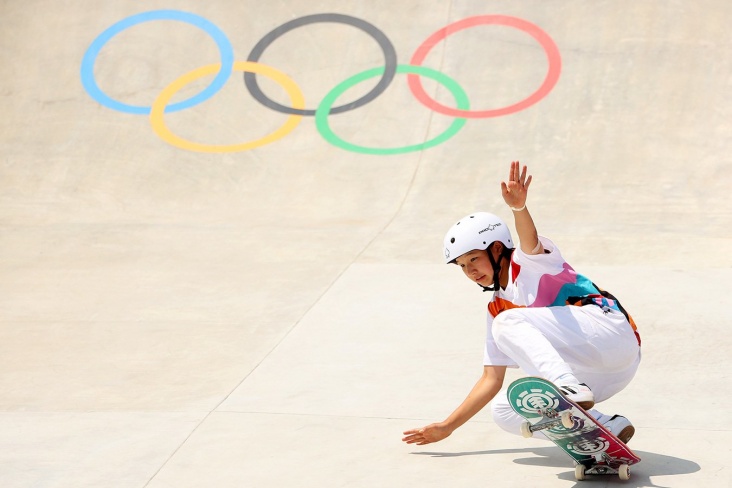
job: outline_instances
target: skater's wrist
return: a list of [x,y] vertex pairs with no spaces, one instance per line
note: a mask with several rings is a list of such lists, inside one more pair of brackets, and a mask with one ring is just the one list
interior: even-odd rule
[[439,428],[449,434],[450,434],[459,427],[452,419],[449,418],[445,420],[436,424]]

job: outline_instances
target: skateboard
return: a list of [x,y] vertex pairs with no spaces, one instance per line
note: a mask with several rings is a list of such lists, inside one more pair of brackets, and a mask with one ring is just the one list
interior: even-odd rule
[[617,474],[623,480],[630,480],[630,466],[641,461],[626,445],[577,404],[564,396],[554,384],[542,378],[534,377],[525,377],[512,382],[508,388],[508,398],[513,409],[527,420],[521,426],[521,434],[525,437],[532,437],[534,432],[540,431],[565,452],[575,461],[575,479],[584,480],[586,475],[605,474]]

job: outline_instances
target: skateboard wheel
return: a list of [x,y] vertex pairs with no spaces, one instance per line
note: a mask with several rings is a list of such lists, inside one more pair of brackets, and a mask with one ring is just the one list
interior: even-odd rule
[[571,429],[574,425],[574,421],[572,416],[571,411],[563,411],[561,414],[561,422],[564,427],[568,429]]
[[531,424],[528,422],[523,422],[521,425],[521,435],[525,438],[529,438],[533,437],[533,433],[531,429]]
[[624,481],[626,481],[630,479],[630,469],[629,465],[625,464],[622,464],[618,469],[619,478]]
[[577,464],[575,467],[575,477],[577,481],[581,481],[585,479],[585,466],[581,464]]

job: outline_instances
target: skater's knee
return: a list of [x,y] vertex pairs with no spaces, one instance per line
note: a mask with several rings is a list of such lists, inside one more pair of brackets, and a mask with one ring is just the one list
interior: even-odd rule
[[[514,411],[506,399],[505,401],[498,401],[493,403],[491,407],[494,423],[503,430],[513,435],[522,435],[521,424],[525,422],[525,419]],[[536,432],[533,437],[547,440],[545,436],[540,432]]]
[[518,428],[516,427],[517,415],[513,410],[508,403],[500,402],[494,402],[491,406],[492,417],[495,424],[502,429],[513,434],[518,434]]

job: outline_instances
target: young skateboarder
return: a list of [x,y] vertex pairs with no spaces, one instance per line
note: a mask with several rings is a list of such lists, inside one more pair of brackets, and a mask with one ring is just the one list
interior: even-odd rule
[[[423,445],[443,440],[492,401],[492,412],[496,425],[519,436],[523,418],[513,411],[502,388],[507,367],[520,367],[527,375],[544,377],[559,386],[566,395],[587,409],[621,391],[634,377],[640,361],[640,337],[632,320],[615,298],[575,271],[562,257],[558,248],[551,240],[539,235],[526,205],[527,194],[532,178],[517,162],[511,162],[508,182],[501,182],[502,197],[513,213],[520,246],[516,248],[505,222],[490,213],[477,213],[464,217],[450,229],[445,237],[444,248],[446,262],[458,265],[467,277],[494,295],[489,303],[483,373],[465,400],[443,421],[403,432],[405,443]],[[610,416],[593,409],[588,411],[625,443],[635,434],[633,425],[624,416]]]

